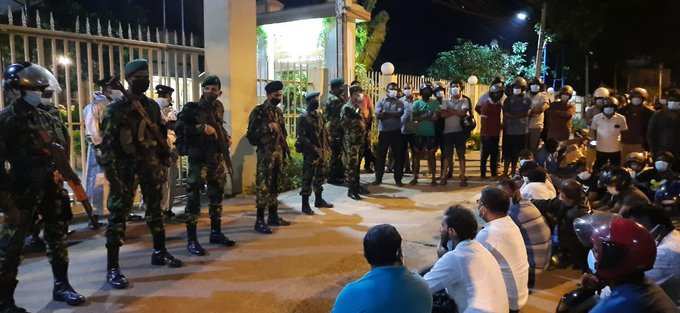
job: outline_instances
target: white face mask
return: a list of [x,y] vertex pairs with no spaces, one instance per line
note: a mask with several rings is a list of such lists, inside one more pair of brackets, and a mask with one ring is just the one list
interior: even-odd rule
[[443,97],[444,94],[443,91],[437,91],[436,93],[436,97]]
[[451,88],[451,95],[454,96],[458,96],[460,93],[460,88],[458,87],[455,87]]
[[29,104],[35,106],[39,105],[41,102],[42,96],[42,92],[40,91],[35,91],[27,90],[29,91],[24,91],[24,94],[23,99]]
[[363,93],[359,93],[357,96],[357,100],[359,101],[363,101],[364,97],[364,94]]
[[668,169],[669,163],[665,161],[660,161],[662,160],[658,161],[657,161],[654,163],[655,167],[656,170],[662,172],[666,171]]
[[122,92],[123,91],[117,90],[112,90],[111,93],[111,98],[114,102],[115,101],[122,99],[124,96]]
[[516,95],[520,95],[522,91],[520,88],[513,88],[513,94]]
[[160,107],[160,108],[164,108],[170,105],[168,99],[164,98],[157,98],[156,101]]
[[635,97],[631,99],[631,103],[636,106],[638,106],[642,104],[642,99],[637,97]]
[[46,97],[42,97],[41,99],[41,103],[44,105],[52,105],[52,98],[50,97],[44,98]]
[[680,102],[676,101],[667,101],[667,106],[669,110],[680,110]]
[[407,95],[407,97],[412,95],[412,93],[411,89],[404,89],[403,92],[406,97]]
[[539,92],[540,88],[540,86],[538,85],[534,85],[536,84],[530,86],[531,93],[532,92],[536,93]]
[[603,113],[606,115],[609,115],[610,116],[614,114],[614,108],[612,107],[606,107],[603,109]]
[[619,194],[618,190],[613,186],[607,186],[607,192],[612,195],[616,195]]
[[585,181],[591,178],[591,173],[587,171],[582,171],[584,172],[581,172],[577,175],[580,180]]
[[387,96],[391,98],[395,98],[397,95],[397,91],[395,90],[388,90],[387,92]]

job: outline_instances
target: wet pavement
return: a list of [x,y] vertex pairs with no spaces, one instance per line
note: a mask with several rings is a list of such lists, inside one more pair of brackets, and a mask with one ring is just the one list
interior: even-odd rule
[[[89,298],[86,304],[76,308],[51,301],[52,275],[45,256],[33,254],[26,257],[20,269],[16,302],[33,312],[280,312],[329,312],[337,294],[345,284],[363,275],[369,268],[363,257],[361,240],[368,227],[382,223],[395,224],[404,239],[404,255],[406,264],[412,271],[430,265],[434,260],[441,213],[451,204],[463,203],[472,209],[483,182],[472,180],[469,187],[459,187],[455,180],[447,186],[429,186],[424,179],[419,186],[396,187],[388,174],[382,186],[370,186],[371,194],[362,201],[355,201],[346,197],[346,188],[326,185],[325,197],[336,206],[331,209],[316,210],[317,216],[300,215],[300,198],[295,190],[280,195],[282,217],[292,221],[293,225],[276,229],[274,235],[260,235],[251,230],[255,220],[254,198],[245,196],[224,201],[223,227],[227,235],[238,242],[235,247],[225,248],[208,244],[209,221],[205,209],[199,224],[199,239],[210,254],[202,257],[189,256],[185,248],[185,230],[183,225],[171,224],[166,225],[169,251],[185,262],[185,267],[174,269],[150,265],[151,238],[144,223],[131,223],[128,228],[126,244],[121,251],[122,272],[131,280],[131,289],[113,291],[105,282],[106,257],[104,231],[87,231],[84,224],[72,226],[79,231],[72,235],[70,277],[74,287]],[[527,305],[521,312],[554,312],[559,296],[573,288],[578,274],[571,270],[555,270],[541,275]],[[363,175],[363,182],[372,181],[372,175]]]

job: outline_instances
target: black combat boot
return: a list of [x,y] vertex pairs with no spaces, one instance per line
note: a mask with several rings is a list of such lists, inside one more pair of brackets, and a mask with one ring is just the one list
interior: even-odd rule
[[0,278],[0,312],[7,313],[26,313],[28,312],[24,309],[16,306],[14,300],[14,292],[18,283],[17,279],[11,278]]
[[151,258],[151,265],[168,265],[168,267],[175,268],[181,267],[183,264],[181,260],[177,259],[168,252],[165,246],[165,232],[160,232],[153,235],[153,241],[154,249]]
[[270,227],[265,223],[264,216],[264,208],[257,208],[257,213],[256,222],[254,228],[255,231],[259,233],[266,234],[272,234],[272,231]]
[[197,224],[186,224],[187,232],[187,249],[190,254],[198,256],[202,256],[206,254],[206,252],[199,243],[197,239]]
[[221,218],[218,216],[211,216],[211,230],[209,242],[212,244],[217,244],[229,247],[234,246],[236,242],[228,238],[221,230]]
[[314,206],[317,208],[333,208],[333,204],[329,203],[323,199],[322,195],[322,191],[317,191],[315,194],[315,201]]
[[370,194],[370,193],[369,189],[365,186],[360,184],[358,188],[356,188],[357,192],[361,195],[366,195]]
[[315,214],[313,210],[311,208],[309,202],[309,196],[307,195],[303,195],[302,198],[302,205],[301,209],[302,213],[306,214],[307,215],[313,215]]
[[361,197],[356,189],[357,188],[351,187],[353,188],[348,188],[348,191],[347,196],[352,199],[355,200],[362,200],[362,197]]
[[79,305],[85,302],[85,297],[74,290],[70,284],[68,280],[68,263],[57,261],[53,261],[51,264],[54,278],[53,301],[66,302],[67,304],[72,306]]
[[124,289],[128,287],[129,283],[126,277],[121,273],[118,261],[119,253],[119,247],[113,247],[107,246],[107,282],[115,289]]
[[99,221],[99,215],[94,214],[93,217],[94,222],[92,221],[91,220],[88,224],[88,228],[92,230],[96,230],[103,226],[104,225],[100,222]]
[[288,226],[292,224],[290,222],[285,220],[278,215],[278,209],[276,206],[269,208],[268,213],[267,224],[270,226]]

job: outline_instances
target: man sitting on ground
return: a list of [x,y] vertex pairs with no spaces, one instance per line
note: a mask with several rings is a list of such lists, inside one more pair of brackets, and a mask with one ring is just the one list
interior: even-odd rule
[[505,284],[498,263],[491,253],[484,248],[479,242],[474,239],[477,232],[477,223],[472,213],[467,209],[460,206],[452,206],[445,213],[441,225],[441,240],[445,252],[424,277],[432,293],[445,289],[447,294],[456,304],[457,312],[508,312],[509,309]]
[[364,255],[371,267],[371,271],[359,279],[345,286],[338,296],[332,311],[334,313],[354,313],[358,312],[369,313],[398,312],[409,313],[430,313],[432,309],[432,298],[427,285],[421,277],[409,271],[403,264],[403,256],[401,247],[402,237],[393,225],[383,224],[370,228],[363,239]]
[[556,197],[556,193],[554,188],[552,184],[548,184],[547,180],[547,176],[545,171],[539,168],[535,168],[526,172],[524,178],[525,176],[525,184],[521,187],[520,192],[523,198],[530,200],[544,200],[551,199]]

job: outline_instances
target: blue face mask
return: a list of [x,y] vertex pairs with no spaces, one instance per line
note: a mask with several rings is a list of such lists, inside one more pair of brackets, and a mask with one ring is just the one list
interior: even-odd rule
[[42,93],[41,91],[37,91],[27,90],[29,91],[24,91],[23,99],[29,104],[33,106],[38,106],[41,102],[42,97]]

